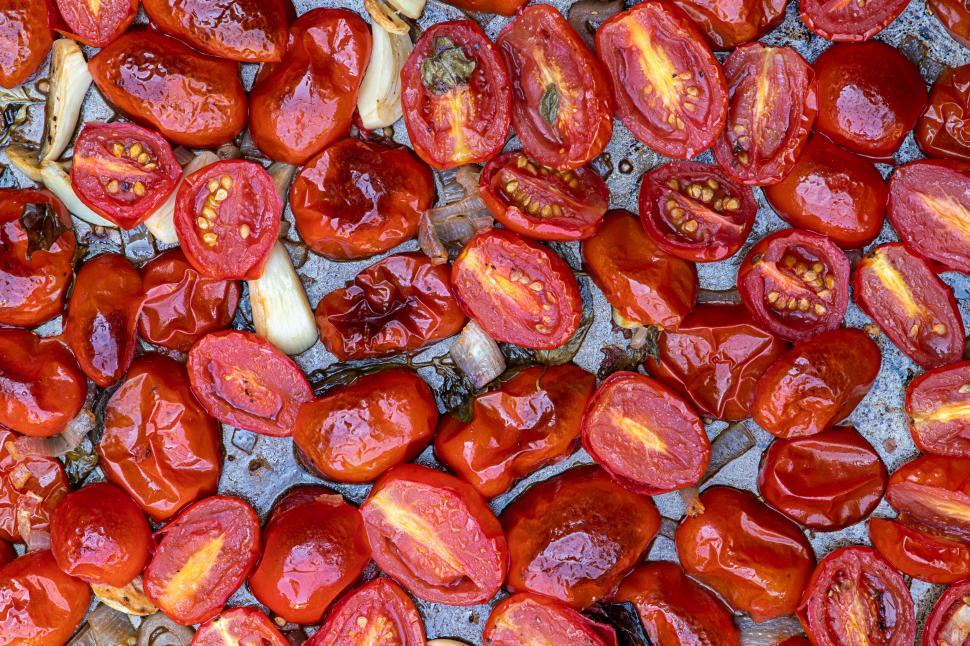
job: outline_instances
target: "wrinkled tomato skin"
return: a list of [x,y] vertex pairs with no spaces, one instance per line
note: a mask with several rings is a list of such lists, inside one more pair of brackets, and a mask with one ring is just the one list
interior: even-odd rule
[[910,576],[936,584],[951,583],[963,578],[970,576],[970,547],[966,543],[953,541],[922,532],[897,521],[878,518],[873,518],[869,525],[869,534],[871,543],[880,554],[895,567]]
[[866,41],[887,27],[909,5],[909,0],[884,0],[860,4],[853,2],[832,2],[824,0],[807,0],[800,4],[800,15],[803,22],[812,32],[828,40],[838,42],[857,42]]
[[[569,170],[584,167],[602,152],[612,136],[612,119],[613,109],[611,93],[603,68],[559,11],[549,5],[533,5],[526,8],[502,30],[496,41],[506,63],[512,82],[512,125],[526,153],[541,164],[559,170]],[[556,115],[543,115],[542,100],[552,88],[558,101]]]
[[615,210],[608,213],[599,232],[591,238],[583,242],[581,249],[585,267],[612,307],[624,320],[634,324],[655,325],[669,329],[677,329],[694,306],[698,288],[697,272],[693,263],[670,254],[661,248],[643,229],[637,218],[626,211]]
[[[77,245],[72,221],[64,205],[47,190],[1,189],[0,194],[0,325],[35,327],[59,314],[62,308],[74,273],[73,266]],[[21,221],[25,209],[31,204],[51,208],[64,231],[46,248],[31,249],[28,231]]]
[[927,6],[930,11],[956,41],[966,47],[970,47],[970,9],[960,0],[928,0]]
[[967,599],[970,595],[970,579],[955,583],[947,589],[937,601],[926,622],[921,642],[922,646],[942,646],[946,644],[959,644],[959,639],[966,639],[967,631],[969,627],[966,618],[970,603]]
[[512,592],[530,592],[551,597],[580,610],[612,595],[625,575],[643,558],[659,529],[660,517],[653,500],[624,489],[597,465],[587,465],[573,468],[527,489],[501,512],[501,521],[508,539],[511,557],[510,570],[505,586]]
[[704,36],[712,49],[720,51],[730,50],[744,43],[755,40],[773,30],[784,18],[786,3],[781,0],[735,0],[728,2],[713,0],[673,0],[671,1],[687,14]]
[[486,623],[482,637],[482,646],[516,646],[522,644],[568,644],[588,646],[616,646],[617,640],[614,629],[608,625],[595,622],[573,609],[557,601],[535,594],[519,593],[507,598],[495,606]]
[[922,151],[929,157],[970,161],[970,64],[948,69],[941,74],[933,85],[930,93],[929,104],[917,123],[915,137]]
[[955,457],[970,458],[970,393],[966,393],[966,384],[970,384],[970,362],[965,361],[946,365],[924,373],[912,381],[906,389],[905,409],[909,419],[909,429],[915,444],[921,452]]
[[245,127],[247,116],[247,98],[240,79],[237,64],[202,55],[177,40],[150,30],[134,30],[118,38],[89,61],[89,68],[95,84],[109,102],[135,120],[158,130],[171,142],[192,147],[214,147],[232,140]]
[[[388,578],[377,578],[349,592],[332,607],[322,627],[306,642],[306,646],[328,646],[335,644],[350,646],[367,646],[378,643],[388,646],[425,646],[425,631],[420,615],[412,600],[398,585]],[[361,618],[366,620],[362,625]]]
[[860,433],[851,427],[837,427],[809,437],[775,440],[763,455],[758,480],[758,489],[765,501],[799,524],[820,531],[834,531],[856,523],[869,516],[881,500],[886,488],[888,473],[879,455]]
[[358,359],[381,356],[417,349],[435,341],[455,335],[462,329],[467,319],[460,309],[452,292],[452,282],[447,266],[435,265],[423,254],[409,253],[389,256],[367,267],[345,286],[326,295],[317,306],[316,319],[324,347],[341,360]]
[[522,6],[526,4],[527,0],[448,0],[448,4],[473,12],[493,13],[505,16],[512,16]]
[[16,87],[28,79],[44,61],[53,44],[54,34],[51,28],[56,11],[51,0],[8,0],[0,10],[0,86],[7,88]]
[[[70,490],[70,485],[63,464],[54,458],[18,455],[14,443],[18,436],[9,431],[0,429],[0,539],[11,542],[32,545],[49,535],[49,526],[51,513]],[[22,529],[27,529],[31,536],[21,534]],[[37,541],[31,539],[38,536]]]
[[61,32],[72,38],[90,46],[100,48],[106,46],[123,33],[135,19],[139,4],[138,0],[100,0],[91,4],[86,0],[55,0],[62,20],[67,28]]
[[824,431],[847,417],[869,392],[881,367],[881,353],[877,345],[862,331],[850,327],[831,331],[801,342],[771,365],[759,379],[752,408],[752,416],[761,427],[780,438],[808,436]]
[[256,646],[290,646],[288,642],[269,618],[255,607],[237,607],[225,611],[201,625],[192,640],[191,646]]
[[294,428],[293,441],[302,458],[327,479],[345,483],[370,483],[390,468],[415,459],[431,441],[439,416],[433,393],[424,380],[411,369],[390,369],[363,376],[348,385],[335,388],[321,397],[302,406]]
[[[655,0],[648,0],[610,18],[596,32],[596,53],[610,75],[617,114],[636,138],[660,154],[677,159],[689,159],[711,146],[721,133],[727,116],[728,98],[724,72],[694,25],[683,11],[675,6]],[[650,65],[645,70],[641,61],[644,57],[655,58],[660,55],[665,58],[665,65]],[[674,111],[655,108],[658,91],[662,105],[679,104]],[[689,103],[695,107],[691,111],[682,106]],[[645,46],[657,51],[643,52]]]
[[473,486],[484,498],[491,499],[509,490],[516,481],[527,476],[542,467],[556,462],[575,452],[579,445],[581,415],[595,387],[595,376],[571,363],[546,367],[533,366],[521,371],[494,391],[483,393],[474,399],[471,420],[466,423],[449,414],[443,418],[435,437],[435,456]]
[[798,526],[762,503],[752,493],[722,486],[705,489],[699,499],[703,512],[685,516],[675,531],[675,541],[680,561],[686,573],[712,588],[737,612],[746,612],[757,622],[792,614],[815,565],[814,551]]
[[941,456],[925,455],[917,458],[899,467],[890,478],[885,498],[899,513],[899,520],[913,527],[941,537],[964,542],[970,541],[970,460]]

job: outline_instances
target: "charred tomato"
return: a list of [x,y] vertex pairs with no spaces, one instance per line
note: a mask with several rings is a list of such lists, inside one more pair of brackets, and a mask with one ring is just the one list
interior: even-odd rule
[[894,520],[874,518],[869,523],[869,537],[874,548],[890,563],[905,574],[934,584],[951,583],[970,576],[970,547],[965,542],[955,541],[929,534]]
[[943,456],[925,455],[901,465],[891,476],[885,498],[899,513],[899,520],[913,527],[945,538],[967,542],[970,538],[970,460]]
[[0,429],[0,540],[26,544],[29,550],[43,548],[49,545],[51,513],[70,490],[70,485],[63,466],[57,459],[32,455],[21,454],[17,444],[18,436],[7,430]]
[[88,45],[100,48],[106,46],[123,33],[135,19],[139,5],[138,0],[99,0],[90,2],[86,0],[55,0],[62,20],[66,28],[64,31],[67,35]]
[[617,642],[615,631],[611,626],[595,622],[565,604],[537,594],[519,593],[507,598],[495,606],[486,623],[482,637],[482,646],[515,646],[521,644],[571,644],[587,646],[615,646]]
[[261,646],[289,646],[290,642],[281,634],[277,627],[265,614],[255,607],[236,607],[225,611],[201,625],[190,646],[238,646],[251,644]]
[[926,372],[912,381],[906,389],[905,409],[909,419],[910,432],[917,447],[922,452],[955,457],[970,458],[970,362],[965,361],[950,364]]
[[332,644],[340,644],[348,646],[370,646],[374,644],[385,644],[389,646],[425,646],[425,631],[418,611],[410,597],[389,578],[377,578],[348,593],[333,606],[320,630],[307,642],[305,646],[328,646]]
[[55,20],[56,11],[51,0],[17,0],[13,2],[6,2],[0,10],[3,28],[0,32],[0,86],[11,88],[18,86],[29,78],[44,61],[52,46],[54,35],[51,27]]
[[925,154],[931,157],[956,159],[970,161],[970,64],[945,70],[933,84],[929,98],[929,104],[917,123],[915,134],[917,142]]
[[956,41],[966,47],[970,47],[970,10],[962,0],[928,0],[927,7]]
[[943,646],[947,644],[959,644],[961,639],[965,641],[967,636],[970,632],[970,621],[968,617],[970,610],[970,580],[964,580],[953,585],[945,591],[936,603],[927,620],[923,633],[922,646]]
[[882,0],[863,2],[846,2],[835,0],[807,0],[799,4],[801,19],[812,32],[828,40],[839,42],[851,42],[866,41],[889,25],[909,5],[909,0]]
[[787,3],[782,0],[742,0],[731,2],[724,2],[716,0],[672,0],[672,2],[685,12],[703,34],[711,47],[716,50],[730,50],[743,43],[757,39],[771,31],[783,20]]
[[29,552],[0,568],[0,633],[10,645],[51,646],[66,644],[86,614],[92,596],[90,587],[82,581],[66,574],[58,566],[49,550]]

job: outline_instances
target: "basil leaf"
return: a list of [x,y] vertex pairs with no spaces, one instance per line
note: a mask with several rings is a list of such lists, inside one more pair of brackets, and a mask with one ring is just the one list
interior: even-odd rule
[[28,236],[27,255],[28,261],[36,251],[49,251],[56,242],[68,229],[59,218],[51,204],[27,203],[23,208],[20,223]]
[[539,111],[540,115],[547,124],[552,125],[556,122],[558,116],[559,102],[559,94],[557,88],[553,83],[546,87],[539,104]]
[[421,62],[421,74],[422,82],[427,90],[436,95],[442,95],[454,88],[460,86],[467,85],[476,67],[476,61],[467,58],[462,47],[455,45],[449,38],[439,37],[434,40],[434,51]]

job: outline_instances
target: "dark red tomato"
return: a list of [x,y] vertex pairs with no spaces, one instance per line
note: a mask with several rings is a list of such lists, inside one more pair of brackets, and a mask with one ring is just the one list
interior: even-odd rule
[[430,165],[441,170],[463,165],[485,162],[500,152],[507,138],[511,118],[512,102],[509,75],[499,51],[476,22],[469,20],[456,20],[436,24],[425,30],[401,71],[402,97],[404,120],[412,145],[419,156]]
[[943,537],[965,542],[970,540],[970,461],[965,459],[928,455],[919,457],[899,467],[891,476],[886,494],[887,501],[899,512],[899,520],[911,526]]
[[678,331],[664,330],[658,335],[656,356],[648,356],[645,364],[651,374],[685,396],[703,414],[713,418],[734,421],[749,418],[756,383],[768,367],[788,349],[789,345],[755,322],[745,308],[739,305],[700,305],[685,318]]
[[204,56],[175,39],[153,31],[134,30],[115,40],[90,60],[89,68],[96,85],[109,102],[135,120],[159,130],[167,139],[177,144],[194,147],[213,147],[230,141],[245,127],[247,116],[246,94],[241,82],[237,63]]
[[277,627],[265,614],[255,607],[237,607],[225,611],[201,625],[192,640],[191,646],[240,646],[244,645],[263,646],[289,646],[290,642],[281,634]]
[[578,610],[611,596],[623,578],[645,555],[659,529],[660,516],[652,499],[630,492],[619,485],[602,469],[594,464],[574,468],[531,486],[503,510],[501,520],[509,543],[511,565],[506,587],[512,592],[530,592],[558,599]]
[[889,25],[908,5],[911,0],[883,0],[856,2],[841,0],[806,0],[800,3],[800,11],[801,19],[812,32],[828,40],[839,42],[851,42],[866,41]]
[[86,614],[92,595],[89,585],[66,574],[58,567],[50,551],[36,551],[24,555],[0,568],[0,631],[6,643],[12,646],[59,646],[66,644]]
[[558,10],[548,5],[528,6],[500,32],[496,42],[508,68],[512,83],[512,125],[526,153],[543,165],[560,170],[580,169],[603,152],[612,135],[612,119],[613,109],[611,91],[600,63]]
[[494,13],[506,16],[511,16],[527,1],[521,0],[448,0],[448,4],[473,12]]
[[508,491],[518,479],[525,477],[542,467],[556,462],[575,452],[579,445],[581,415],[595,387],[595,376],[573,364],[553,366],[533,366],[521,371],[494,391],[484,393],[474,398],[472,418],[467,424],[451,414],[444,417],[435,436],[435,456],[479,491],[481,495],[489,499]]
[[783,641],[777,643],[775,646],[811,646],[811,642],[805,637],[800,635],[796,635],[788,638]]
[[923,633],[922,646],[941,646],[966,644],[967,637],[970,633],[970,580],[965,580],[954,584],[946,590],[936,603],[926,623]]
[[29,78],[45,60],[53,42],[54,34],[51,27],[55,19],[55,10],[50,0],[7,0],[0,9],[0,86],[11,88],[18,86]]
[[881,500],[886,488],[888,473],[879,455],[860,433],[851,427],[846,426],[834,428],[812,436],[774,441],[763,455],[758,480],[758,489],[766,502],[803,526],[822,531],[834,531],[856,523],[869,516]]
[[409,253],[386,257],[364,269],[344,287],[327,294],[317,306],[316,319],[324,347],[342,360],[381,356],[418,349],[432,342],[455,335],[462,329],[466,321],[452,293],[452,283],[447,265],[435,265],[423,254]]
[[122,255],[112,253],[99,256],[87,261],[78,273],[64,318],[64,338],[73,352],[83,372],[100,387],[105,388],[118,382],[129,368],[134,357],[137,345],[136,333],[143,295],[142,279],[137,269]]
[[204,276],[231,280],[259,278],[271,250],[280,235],[282,203],[272,178],[258,163],[241,160],[228,160],[209,165],[190,175],[179,185],[174,218],[178,238],[189,262]]
[[783,0],[734,0],[730,3],[719,0],[672,0],[675,4],[687,14],[706,38],[709,45],[716,50],[727,51],[743,43],[757,39],[771,31],[783,20],[787,3]]
[[534,349],[551,349],[563,345],[577,329],[582,315],[582,305],[576,279],[565,261],[546,247],[524,239],[509,230],[489,229],[475,235],[466,245],[452,267],[451,277],[457,301],[462,310],[496,340]]
[[313,399],[313,393],[308,381],[298,365],[267,341],[251,332],[236,330],[208,334],[194,346],[188,356],[187,366],[193,391],[205,409],[220,422],[257,433],[273,436],[291,436],[301,405]]
[[67,36],[93,47],[102,48],[124,33],[135,19],[139,4],[138,0],[55,0],[66,29],[62,30]]
[[520,593],[507,598],[494,607],[486,623],[482,637],[482,646],[517,646],[523,644],[569,644],[575,646],[616,646],[617,638],[614,629],[606,624],[597,623],[562,603],[536,594]]
[[812,576],[797,612],[802,624],[815,646],[841,646],[845,644],[870,644],[884,646],[908,646],[914,643],[916,627],[913,602],[902,576],[872,548],[860,546],[849,546],[831,552],[819,563]]
[[1,189],[0,194],[0,325],[34,327],[52,318],[61,312],[73,274],[73,267],[77,244],[72,221],[64,205],[49,192],[26,189]]
[[794,348],[774,362],[759,379],[752,408],[752,416],[761,427],[780,438],[787,438],[814,435],[845,419],[855,409],[872,387],[881,365],[881,351],[866,333],[851,327],[824,333],[796,344]]
[[633,603],[647,635],[653,644],[717,644],[721,646],[740,646],[740,635],[727,608],[710,592],[686,576],[678,564],[664,561],[647,563],[637,568],[626,577],[614,597],[615,601]]
[[927,372],[910,382],[906,392],[905,407],[909,420],[910,432],[917,447],[921,452],[956,457],[970,458],[970,362],[965,361],[947,365]]
[[109,481],[123,488],[144,511],[157,521],[165,521],[190,502],[215,493],[219,480],[222,462],[221,426],[205,412],[192,393],[185,366],[163,355],[146,354],[134,362],[124,381],[108,400],[104,410],[104,426],[97,449],[101,467]]
[[258,600],[287,621],[302,624],[318,624],[329,606],[340,593],[356,580],[371,559],[361,513],[331,489],[318,486],[300,486],[286,493],[276,504],[263,531],[263,551],[259,563],[249,579],[249,588]]
[[826,236],[794,229],[787,229],[766,236],[751,249],[739,269],[737,282],[742,301],[755,319],[777,335],[792,341],[804,340],[839,327],[843,322],[849,298],[850,263],[845,254]]
[[915,133],[916,139],[923,152],[931,157],[956,159],[970,162],[970,64],[948,69],[941,74],[933,85],[930,94],[928,106],[918,122]]
[[332,143],[348,135],[357,101],[357,96],[371,53],[372,41],[369,27],[358,15],[345,9],[314,9],[302,15],[290,28],[289,45],[281,63],[268,68],[258,78],[250,94],[251,105],[249,127],[254,143],[271,159],[301,166]]
[[48,536],[51,512],[71,489],[63,465],[56,459],[44,457],[19,455],[15,443],[18,436],[9,431],[0,429],[0,540],[27,544],[30,548],[45,543]]
[[596,31],[596,52],[610,75],[618,116],[637,139],[662,155],[679,159],[691,158],[712,145],[721,133],[727,116],[728,97],[725,75],[697,29],[685,13],[673,5],[655,0],[649,0],[613,16]]
[[954,39],[966,47],[970,47],[970,10],[962,0],[928,0],[927,6]]
[[609,205],[610,192],[602,178],[592,168],[584,167],[573,170],[558,171],[533,162],[520,151],[504,153],[488,162],[480,177],[481,197],[493,216],[507,228],[527,237],[543,240],[579,240],[588,238],[594,234]]
[[322,397],[303,405],[295,424],[293,440],[302,460],[329,480],[348,483],[365,483],[373,481],[391,467],[414,460],[428,445],[435,431],[439,415],[433,392],[414,370],[400,368],[385,370],[360,377],[351,384],[330,390]]
[[227,496],[211,496],[191,505],[155,534],[156,550],[144,574],[144,590],[157,607],[176,622],[185,625],[205,622],[217,614],[251,571],[260,553],[259,519],[252,507],[241,499]]
[[858,303],[897,347],[914,361],[927,369],[960,360],[964,351],[964,328],[952,290],[940,280],[929,263],[910,252],[900,243],[883,244],[872,250],[857,266],[853,282],[854,293]]
[[17,556],[15,549],[9,542],[4,541],[0,543],[0,567],[14,560]]
[[829,48],[816,59],[814,67],[817,78],[819,108],[815,129],[839,145],[869,157],[887,159],[897,151],[904,137],[915,125],[927,102],[927,94],[924,82],[917,68],[896,49],[879,41],[871,41],[863,43],[836,44]]
[[412,600],[396,583],[386,578],[378,578],[367,583],[350,592],[334,605],[330,611],[324,624],[317,633],[306,642],[306,646],[328,646],[338,644],[346,646],[370,646],[376,644],[383,646],[425,646],[425,633],[421,618]]
[[949,583],[970,576],[970,546],[963,542],[954,541],[928,534],[893,520],[874,518],[869,523],[869,534],[872,544],[887,561],[907,575],[936,584]]
[[300,237],[316,253],[333,260],[349,260],[365,258],[384,252],[415,236],[422,213],[433,206],[435,199],[435,186],[433,172],[405,147],[377,142],[369,142],[348,138],[329,146],[301,170],[290,191],[290,200]]
[[680,561],[686,572],[714,590],[737,612],[747,612],[756,623],[792,614],[816,563],[811,545],[796,525],[761,502],[750,492],[717,485],[705,490],[699,497],[701,512],[684,517],[675,532],[675,542]]

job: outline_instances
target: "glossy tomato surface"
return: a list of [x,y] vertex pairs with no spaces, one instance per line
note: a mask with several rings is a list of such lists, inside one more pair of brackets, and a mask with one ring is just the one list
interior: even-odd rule
[[123,33],[135,19],[139,5],[138,0],[95,0],[90,2],[86,0],[55,0],[61,17],[66,26],[65,33],[76,40],[94,47],[104,47]]
[[616,646],[617,640],[614,629],[608,625],[595,622],[565,604],[536,594],[518,593],[507,598],[494,607],[486,623],[482,637],[482,646],[516,646],[522,644],[567,644],[587,646]]
[[970,632],[970,621],[967,616],[970,611],[970,580],[964,580],[949,587],[938,600],[928,618],[923,633],[922,646],[943,646],[947,644],[959,644],[961,639],[965,641],[967,636]]
[[44,61],[52,45],[54,34],[51,28],[56,14],[52,0],[12,0],[4,3],[0,11],[0,66],[0,86],[11,88],[19,85],[28,79]]
[[886,493],[886,499],[899,513],[899,519],[911,526],[945,538],[967,542],[970,538],[970,460],[943,456],[925,455],[906,463],[893,472]]
[[970,161],[970,64],[948,69],[939,76],[932,87],[927,108],[917,123],[915,135],[919,146],[927,156],[937,158],[949,158]]
[[10,431],[0,429],[0,540],[25,544],[32,549],[49,544],[51,513],[70,490],[69,482],[63,466],[57,459],[21,454],[17,447],[18,436]]
[[928,0],[927,7],[956,41],[966,47],[970,47],[970,9],[960,0]]
[[909,419],[910,432],[917,447],[921,452],[957,457],[970,458],[970,362],[965,361],[949,364],[929,371],[919,376],[910,383],[906,390],[905,409]]
[[828,40],[839,42],[855,42],[867,40],[888,26],[908,5],[911,0],[872,0],[864,2],[834,2],[830,0],[807,0],[800,4],[801,19],[812,32]]
[[929,534],[897,521],[877,518],[873,518],[869,525],[869,534],[872,545],[890,563],[905,574],[925,581],[938,584],[951,583],[970,576],[970,547],[965,542],[955,541]]
[[716,50],[729,50],[743,43],[757,39],[774,29],[784,18],[786,3],[782,0],[734,0],[727,2],[716,0],[673,0],[671,1],[686,13],[702,33],[711,47]]
[[28,553],[0,568],[0,633],[7,644],[18,646],[60,646],[66,643],[81,622],[88,608],[92,596],[90,588],[87,584],[61,571],[50,552],[45,550]]
[[191,646],[272,646],[288,646],[289,643],[280,632],[277,627],[265,614],[255,607],[237,607],[225,611],[201,625],[191,642]]
[[474,12],[493,13],[505,16],[511,16],[528,0],[448,0],[448,4],[464,9],[470,12]]
[[312,636],[305,646],[328,646],[332,644],[340,644],[348,646],[368,646],[375,644],[390,646],[425,646],[425,631],[418,611],[410,597],[389,578],[377,578],[349,592],[333,606],[320,630]]

